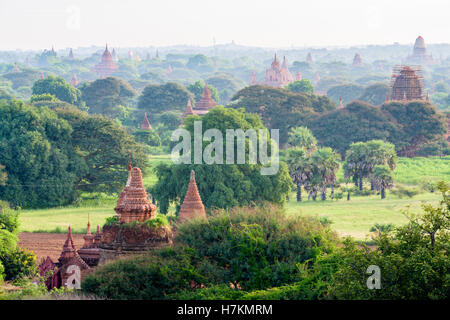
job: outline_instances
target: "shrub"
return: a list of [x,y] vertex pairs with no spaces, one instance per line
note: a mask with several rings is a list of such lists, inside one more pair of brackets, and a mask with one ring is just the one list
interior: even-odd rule
[[162,249],[154,251],[151,255],[142,255],[121,259],[97,268],[92,274],[87,275],[82,284],[82,291],[101,297],[107,297],[111,299],[165,299],[169,294],[188,289],[200,283],[212,284],[208,279],[213,279],[216,277],[210,275],[209,271],[215,269],[210,267],[203,267],[205,263],[204,259],[197,256],[194,250],[181,246],[177,246],[173,248]]
[[0,260],[4,267],[5,271],[5,280],[14,280],[25,277],[34,277],[37,273],[36,262],[36,258],[35,254],[29,251],[20,248],[16,248],[12,250],[0,253]]
[[396,188],[391,190],[391,193],[395,195],[399,198],[402,199],[400,198],[406,197],[411,198],[421,193],[420,189],[416,188],[406,188],[400,185],[397,185]]
[[232,283],[239,286],[245,290],[266,288],[286,284],[298,280],[299,273],[297,264],[309,260],[313,260],[322,252],[328,252],[332,250],[333,235],[317,219],[309,217],[288,217],[280,208],[268,205],[263,207],[251,208],[234,208],[227,211],[218,211],[210,217],[208,222],[200,221],[189,222],[179,227],[177,240],[195,249],[199,255],[211,259],[218,267],[223,268],[224,274],[223,283]]

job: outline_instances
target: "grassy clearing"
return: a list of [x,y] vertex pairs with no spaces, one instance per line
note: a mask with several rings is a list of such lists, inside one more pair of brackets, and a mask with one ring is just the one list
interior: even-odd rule
[[[420,211],[420,204],[424,201],[435,203],[439,200],[439,195],[432,193],[423,193],[411,198],[400,199],[387,191],[387,199],[381,200],[379,196],[359,197],[352,197],[351,202],[344,199],[337,201],[330,200],[324,201],[305,201],[301,203],[296,202],[294,193],[290,195],[290,200],[286,205],[286,211],[290,214],[313,215],[330,218],[333,222],[332,227],[342,235],[350,235],[360,240],[365,239],[371,227],[376,223],[391,223],[399,226],[407,221],[400,211],[410,205],[412,211]],[[35,232],[66,232],[67,226],[71,225],[75,233],[85,233],[89,213],[92,226],[99,224],[103,225],[107,217],[113,216],[117,197],[100,195],[98,199],[85,199],[76,206],[35,210],[23,210],[20,217],[22,231]],[[445,180],[450,182],[450,156],[443,159],[434,158],[400,158],[397,168],[394,172],[396,183],[401,184],[415,185],[420,184],[427,180],[432,181]],[[144,183],[147,188],[152,186],[158,180],[152,169],[161,162],[171,162],[170,155],[151,155],[150,160],[150,167],[144,177]],[[343,179],[342,168],[337,176]]]
[[364,240],[370,234],[369,229],[376,223],[386,224],[391,223],[395,226],[399,226],[404,224],[408,221],[401,211],[409,207],[411,212],[421,212],[421,203],[427,202],[436,204],[440,199],[439,195],[435,193],[426,193],[420,194],[412,198],[406,198],[400,199],[396,196],[392,195],[388,191],[386,199],[382,200],[376,195],[364,197],[352,197],[350,201],[343,199],[340,200],[312,201],[307,200],[300,203],[296,202],[295,193],[291,194],[290,200],[286,205],[286,211],[290,214],[309,215],[321,217],[326,217],[332,221],[331,227],[335,230],[342,236],[351,236],[359,240]]

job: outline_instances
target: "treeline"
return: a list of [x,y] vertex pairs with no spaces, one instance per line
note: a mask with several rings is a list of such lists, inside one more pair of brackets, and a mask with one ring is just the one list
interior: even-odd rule
[[280,129],[280,142],[283,147],[288,141],[288,131],[295,127],[306,126],[311,130],[318,141],[319,145],[331,147],[344,156],[351,143],[362,142],[377,139],[386,141],[395,144],[398,155],[410,157],[420,153],[421,149],[434,143],[441,144],[441,151],[445,154],[450,152],[448,144],[442,137],[448,128],[444,115],[439,113],[433,105],[426,101],[391,101],[378,107],[359,101],[354,101],[339,109],[328,97],[313,95],[305,93],[295,93],[287,90],[260,86],[251,86],[240,91],[233,97],[231,106],[235,108],[244,107],[246,111],[259,114],[265,126],[271,129]]

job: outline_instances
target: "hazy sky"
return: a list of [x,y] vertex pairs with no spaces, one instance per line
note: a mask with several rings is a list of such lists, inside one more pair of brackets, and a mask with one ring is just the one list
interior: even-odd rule
[[122,0],[28,0],[0,0],[0,50],[21,48],[26,49],[61,48],[109,44],[114,47],[141,46],[160,46],[180,44],[211,46],[215,37],[217,44],[234,42],[244,45],[271,47],[346,45],[365,44],[412,43],[418,35],[422,35],[428,43],[450,42],[450,0],[306,0],[258,0]]

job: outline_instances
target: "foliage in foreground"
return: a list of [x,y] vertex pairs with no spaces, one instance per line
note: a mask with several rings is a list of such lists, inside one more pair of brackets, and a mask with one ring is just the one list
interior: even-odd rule
[[[359,245],[349,238],[343,241],[342,246],[336,247],[331,233],[317,221],[301,218],[289,218],[274,208],[240,209],[218,212],[209,218],[209,222],[194,221],[180,227],[177,244],[174,248],[159,250],[148,256],[142,256],[116,261],[99,268],[83,282],[84,292],[115,299],[310,299],[448,299],[450,290],[450,261],[449,257],[450,229],[450,186],[442,182],[437,185],[442,195],[442,200],[438,206],[423,204],[424,213],[420,215],[407,214],[410,222],[392,232],[386,229],[375,238],[376,248]],[[381,289],[367,289],[368,276],[367,268],[372,265],[379,266],[381,273]]]
[[209,218],[209,222],[193,221],[180,227],[177,242],[173,248],[158,250],[147,256],[140,256],[118,260],[96,269],[94,273],[87,276],[82,285],[85,292],[99,296],[115,299],[164,299],[184,290],[191,290],[205,286],[220,285],[229,285],[246,290],[264,289],[294,282],[300,280],[301,270],[300,265],[308,260],[310,264],[323,252],[331,252],[335,238],[333,234],[318,221],[312,218],[288,217],[279,209],[269,207],[248,209],[242,208],[218,212]]

